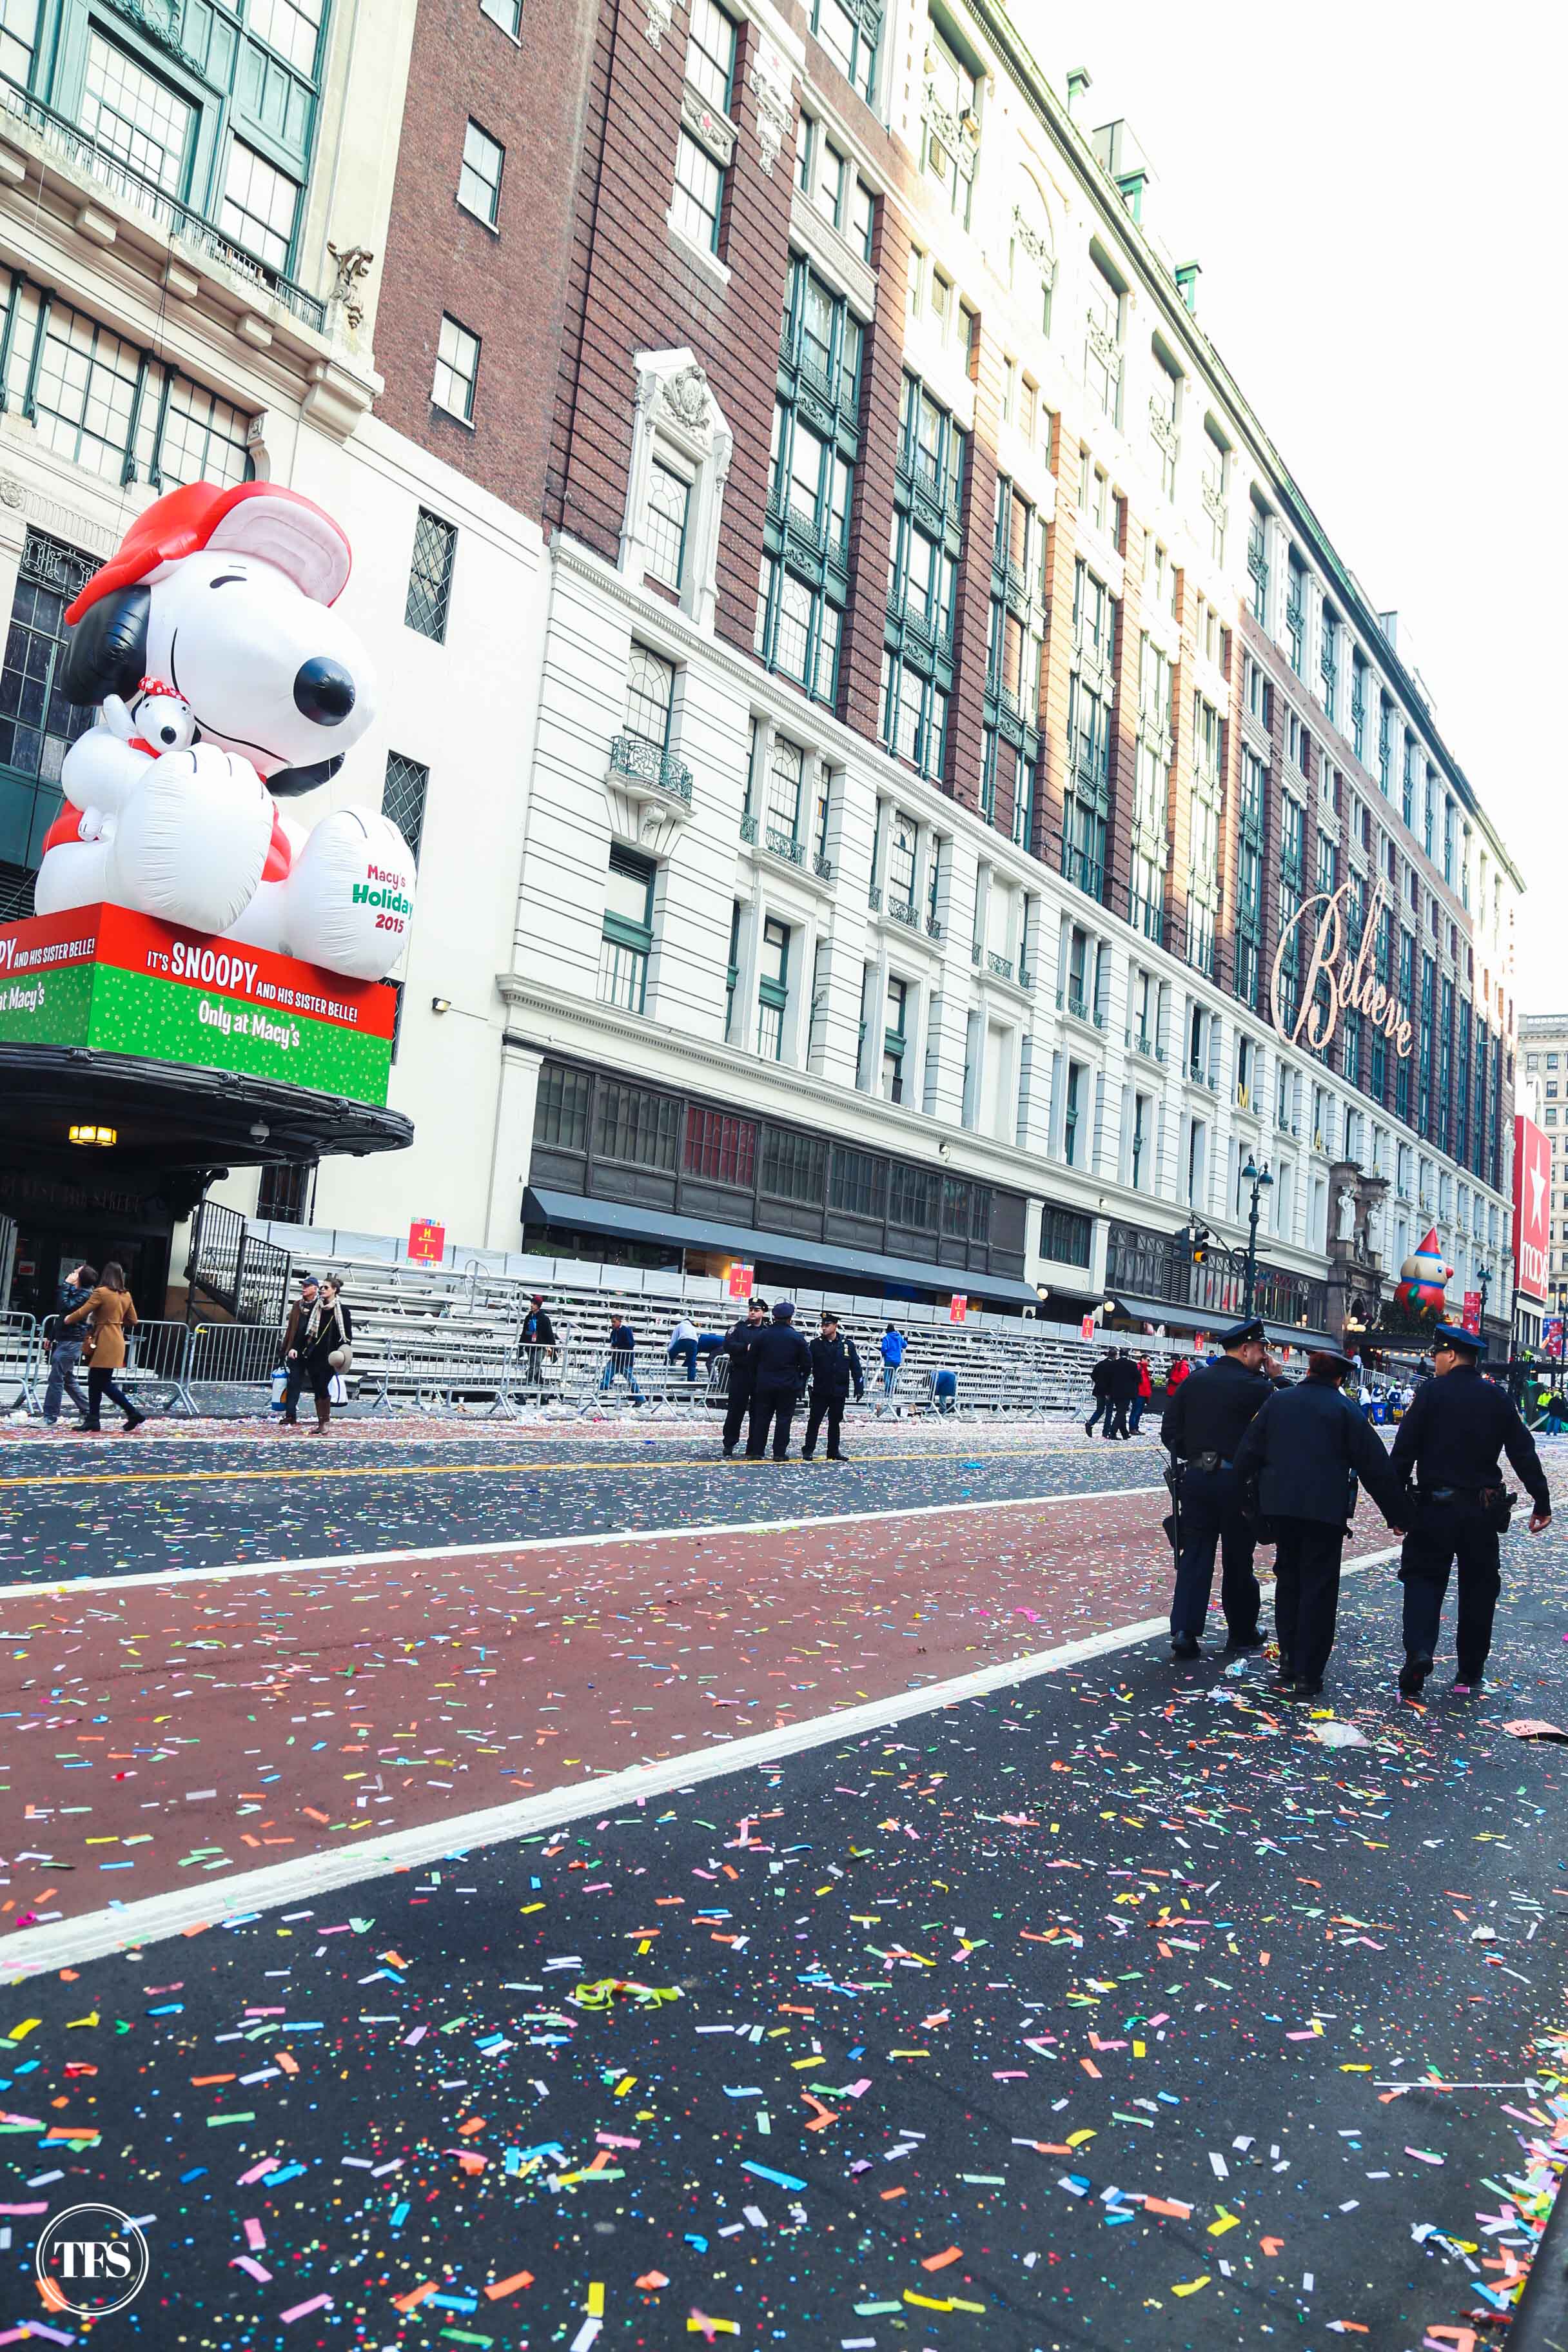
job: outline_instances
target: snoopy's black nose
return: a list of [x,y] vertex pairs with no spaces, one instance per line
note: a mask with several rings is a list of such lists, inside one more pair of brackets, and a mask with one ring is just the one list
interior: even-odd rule
[[178,730],[174,725],[166,725],[160,730],[161,740],[166,744],[172,746],[178,741]]
[[302,663],[294,681],[293,697],[298,709],[308,718],[327,727],[342,723],[353,708],[356,694],[352,676],[340,663],[326,657],[316,657]]

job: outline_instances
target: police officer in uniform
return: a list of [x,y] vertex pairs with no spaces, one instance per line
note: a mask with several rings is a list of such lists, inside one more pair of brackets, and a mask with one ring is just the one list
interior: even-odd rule
[[723,1341],[721,1351],[728,1362],[727,1407],[722,1432],[723,1457],[731,1459],[752,1402],[754,1345],[767,1320],[767,1302],[755,1295],[749,1301],[745,1316],[736,1321]]
[[1402,1552],[1405,1662],[1397,1681],[1402,1695],[1417,1697],[1432,1667],[1450,1570],[1458,1563],[1457,1695],[1468,1698],[1480,1685],[1490,1644],[1495,1608],[1500,1587],[1499,1543],[1503,1490],[1499,1453],[1504,1453],[1531,1496],[1531,1533],[1540,1533],[1552,1519],[1551,1495],[1534,1443],[1504,1390],[1479,1375],[1482,1339],[1463,1328],[1441,1324],[1433,1337],[1433,1378],[1421,1384],[1399,1427],[1390,1459],[1396,1474],[1407,1480],[1414,1475],[1415,1493]]
[[1248,1425],[1274,1391],[1265,1373],[1265,1335],[1262,1322],[1251,1320],[1220,1334],[1221,1360],[1184,1382],[1165,1407],[1161,1440],[1181,1467],[1177,1519],[1180,1543],[1170,1625],[1174,1659],[1196,1659],[1212,1590],[1216,1546],[1222,1553],[1222,1602],[1231,1651],[1263,1647],[1258,1620],[1261,1596],[1253,1568],[1256,1537],[1242,1507],[1241,1489],[1234,1467],[1236,1454]]
[[1405,1527],[1403,1485],[1359,1405],[1342,1393],[1342,1384],[1356,1369],[1352,1358],[1325,1349],[1309,1355],[1306,1381],[1273,1393],[1244,1433],[1236,1455],[1236,1474],[1245,1492],[1256,1480],[1258,1508],[1276,1545],[1275,1622],[1279,1649],[1278,1685],[1283,1696],[1306,1699],[1320,1695],[1334,1636],[1344,1537],[1356,1505],[1358,1477],[1366,1486],[1390,1526],[1402,1534]]

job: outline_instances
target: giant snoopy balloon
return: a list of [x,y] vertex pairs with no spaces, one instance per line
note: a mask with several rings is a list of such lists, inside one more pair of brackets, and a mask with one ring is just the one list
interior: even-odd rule
[[284,818],[278,803],[326,783],[375,717],[375,680],[363,646],[333,608],[350,573],[350,546],[335,521],[306,498],[277,484],[254,482],[226,488],[200,481],[166,494],[145,510],[67,611],[72,627],[61,683],[71,702],[102,705],[104,717],[68,749],[61,773],[66,804],[47,834],[35,895],[40,915],[110,901],[153,918],[261,947],[363,980],[383,979],[403,950],[413,907],[414,861],[399,831],[375,809],[346,802],[307,829]]

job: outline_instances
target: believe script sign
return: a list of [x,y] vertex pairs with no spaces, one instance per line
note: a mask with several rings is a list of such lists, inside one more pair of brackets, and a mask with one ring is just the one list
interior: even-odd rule
[[[1406,1007],[1370,967],[1383,892],[1375,893],[1366,914],[1359,950],[1351,962],[1344,906],[1352,885],[1346,883],[1331,894],[1320,893],[1307,899],[1283,929],[1275,956],[1271,978],[1271,1003],[1276,1027],[1296,1044],[1305,1043],[1315,1051],[1327,1045],[1346,1010],[1361,1012],[1393,1042],[1399,1055],[1407,1057],[1412,1052],[1412,1027]],[[1302,978],[1294,1022],[1286,1019],[1284,966],[1294,941],[1310,932],[1310,951]],[[1320,996],[1319,981],[1325,984],[1326,999]]]

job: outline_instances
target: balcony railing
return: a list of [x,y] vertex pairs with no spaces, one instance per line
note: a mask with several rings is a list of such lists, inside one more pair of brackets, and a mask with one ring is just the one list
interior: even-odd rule
[[835,866],[831,858],[821,851],[814,853],[812,859],[812,871],[816,877],[826,882],[831,882],[835,877]]
[[868,894],[868,901],[869,908],[872,912],[879,912],[882,905],[882,892],[880,887],[874,884],[869,887]]
[[897,898],[889,898],[887,904],[886,911],[889,919],[912,931],[920,929],[920,919],[913,903]]
[[327,305],[280,273],[268,269],[225,236],[206,219],[126,163],[65,116],[14,87],[5,86],[1,111],[26,124],[49,150],[153,221],[172,238],[187,245],[252,281],[265,297],[278,301],[309,327],[324,330]]
[[693,794],[693,780],[689,768],[657,745],[640,738],[623,734],[613,740],[610,751],[611,772],[647,783],[690,806]]
[[804,865],[805,853],[802,844],[792,835],[776,827],[770,826],[765,829],[763,845],[773,855],[797,866]]
[[986,950],[986,966],[994,975],[1010,982],[1013,979],[1015,967],[1012,960],[1005,957],[994,950]]
[[933,915],[928,915],[924,926],[927,936],[934,941],[940,942],[944,936],[942,924],[939,919]]

